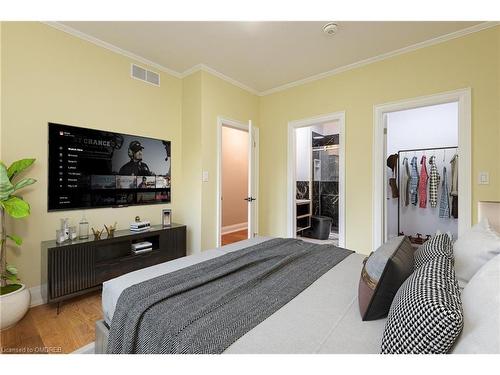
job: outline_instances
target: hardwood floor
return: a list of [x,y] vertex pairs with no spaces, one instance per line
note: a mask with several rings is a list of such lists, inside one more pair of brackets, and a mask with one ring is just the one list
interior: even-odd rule
[[31,308],[23,319],[15,326],[0,333],[0,353],[4,354],[13,353],[70,353],[83,346],[95,341],[95,321],[102,319],[101,298],[101,292],[95,292],[63,302],[58,316],[56,305],[42,305]]
[[248,238],[248,234],[247,229],[239,231],[230,233],[222,235],[221,238],[221,245],[225,245],[244,240]]
[[[15,326],[1,332],[0,337],[0,353],[4,354],[23,353],[70,353],[83,346],[95,341],[95,321],[102,319],[101,292],[94,292],[83,296],[71,299],[62,303],[59,315],[57,313],[57,305],[42,305],[31,308],[23,319]],[[247,230],[242,230],[237,232],[229,233],[222,236],[222,245],[225,245],[247,239]]]

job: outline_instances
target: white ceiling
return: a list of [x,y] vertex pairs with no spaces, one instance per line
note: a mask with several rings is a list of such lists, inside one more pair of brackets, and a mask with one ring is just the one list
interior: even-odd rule
[[61,22],[61,24],[139,56],[180,74],[198,65],[202,64],[223,74],[260,93],[303,79],[381,55],[478,25],[481,22],[338,22],[339,28],[336,36],[330,37],[321,32],[326,22],[166,22],[108,22]]

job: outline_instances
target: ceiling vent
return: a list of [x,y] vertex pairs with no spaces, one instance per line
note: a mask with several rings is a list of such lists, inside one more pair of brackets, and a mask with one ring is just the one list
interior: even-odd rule
[[158,73],[148,70],[135,64],[131,64],[131,77],[154,85],[156,86],[160,86],[160,77]]

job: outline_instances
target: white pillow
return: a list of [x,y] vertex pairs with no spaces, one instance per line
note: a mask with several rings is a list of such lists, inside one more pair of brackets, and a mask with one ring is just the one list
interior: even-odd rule
[[500,255],[498,255],[484,265],[469,282],[464,289],[461,296],[463,308],[464,322],[464,327],[461,335],[452,351],[454,353],[467,353],[500,354]]
[[486,263],[496,255],[500,254],[500,236],[494,231],[490,227],[487,219],[483,219],[481,222],[475,225],[458,238],[454,245],[455,268],[456,274],[460,287],[464,287],[479,269]]

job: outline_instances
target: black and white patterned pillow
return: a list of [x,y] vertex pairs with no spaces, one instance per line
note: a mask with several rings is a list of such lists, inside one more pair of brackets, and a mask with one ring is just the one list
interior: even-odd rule
[[463,325],[463,313],[458,285],[453,266],[453,260],[448,257],[441,256],[432,259],[419,268],[402,284],[393,301],[389,312],[382,340],[381,354],[439,354],[448,352],[462,331]]
[[414,254],[414,264],[415,269],[419,268],[424,264],[438,256],[444,256],[453,259],[453,246],[450,237],[445,233],[442,234],[438,234],[432,237],[417,249]]

